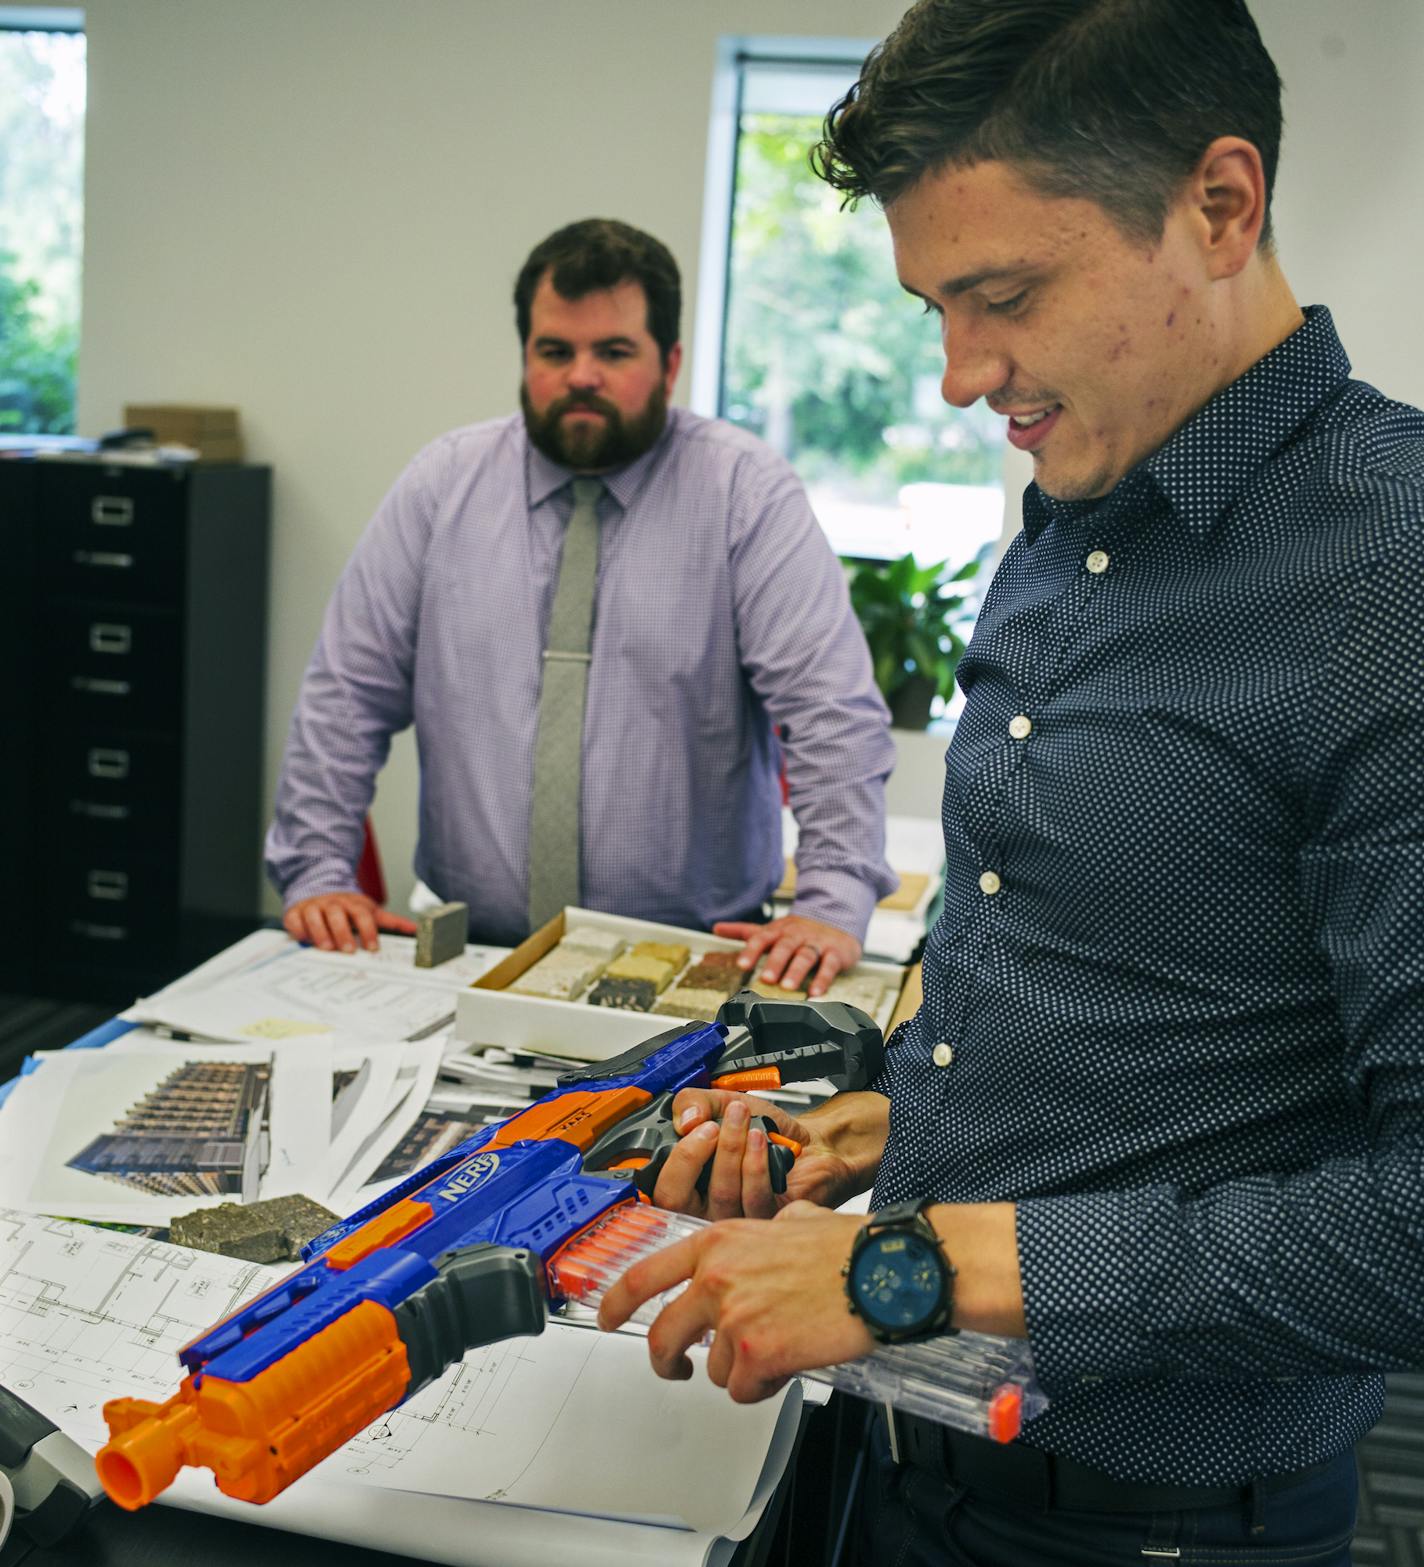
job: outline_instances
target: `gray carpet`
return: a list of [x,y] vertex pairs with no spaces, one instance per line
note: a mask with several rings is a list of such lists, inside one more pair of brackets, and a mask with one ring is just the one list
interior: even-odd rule
[[[1354,1551],[1355,1567],[1424,1567],[1424,1373],[1390,1376],[1386,1415],[1359,1449],[1361,1483],[1359,1524]],[[110,1018],[112,1009],[81,1003],[66,1003],[0,994],[0,1082],[14,1075],[25,1055],[39,1049],[59,1048]]]

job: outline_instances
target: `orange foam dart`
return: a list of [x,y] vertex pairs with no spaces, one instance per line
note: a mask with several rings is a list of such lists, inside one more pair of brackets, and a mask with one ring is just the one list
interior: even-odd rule
[[185,1465],[211,1468],[220,1491],[237,1499],[257,1503],[268,1501],[401,1400],[409,1383],[409,1366],[392,1311],[378,1302],[364,1301],[249,1381],[233,1382],[210,1376],[185,1379],[178,1393],[162,1404],[131,1398],[113,1400],[103,1407],[111,1439],[95,1458],[99,1478],[109,1496],[123,1508],[134,1511],[158,1497]]
[[610,1269],[621,1273],[631,1263],[624,1238],[630,1229],[636,1230],[628,1219],[638,1205],[630,1203],[598,1217],[563,1243],[549,1259],[547,1265],[549,1278],[558,1292],[573,1300],[581,1300],[605,1283]]
[[522,1140],[561,1139],[580,1149],[588,1149],[610,1127],[650,1102],[652,1097],[648,1090],[629,1085],[619,1089],[572,1092],[535,1104],[503,1124],[489,1141],[482,1145],[482,1151],[499,1150]]
[[731,1072],[712,1078],[711,1087],[715,1089],[742,1092],[781,1088],[782,1084],[780,1069],[774,1065]]
[[1019,1434],[1022,1422],[1022,1391],[1016,1384],[1005,1384],[990,1399],[988,1411],[988,1427],[991,1438],[997,1442],[1006,1443],[1015,1440]]

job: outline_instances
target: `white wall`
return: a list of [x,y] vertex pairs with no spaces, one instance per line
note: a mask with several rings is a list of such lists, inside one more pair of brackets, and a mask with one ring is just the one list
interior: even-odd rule
[[[711,74],[718,34],[879,36],[897,21],[902,0],[280,0],[90,0],[85,285],[79,428],[92,434],[117,424],[124,401],[193,400],[239,405],[253,458],[274,465],[276,503],[268,700],[269,801],[287,720],[327,593],[368,514],[415,448],[446,427],[511,410],[519,371],[508,290],[529,247],[560,223],[591,214],[620,216],[661,236],[685,267],[687,335],[693,319]],[[1424,8],[1414,0],[1256,0],[1256,11],[1288,82],[1290,121],[1277,219],[1283,256],[1302,300],[1331,302],[1360,372],[1399,396],[1424,403],[1414,292],[1423,239],[1424,102],[1413,89],[1424,50]],[[408,736],[382,779],[375,816],[395,900],[409,888],[417,787]]]
[[1252,8],[1285,83],[1286,130],[1276,196],[1276,227],[1279,254],[1301,304],[1329,304],[1357,376],[1402,401],[1424,406],[1424,330],[1418,305],[1424,242],[1424,4],[1418,0],[1252,0]]
[[[878,34],[895,23],[897,0],[727,0],[714,6],[697,0],[93,0],[87,7],[90,82],[80,429],[90,434],[116,425],[124,401],[189,400],[239,405],[253,458],[275,467],[275,525],[268,694],[268,801],[290,712],[328,591],[368,515],[414,450],[445,428],[512,410],[520,367],[509,290],[527,250],[559,224],[593,214],[622,217],[662,237],[685,269],[687,335],[693,318],[712,70],[719,33]],[[383,777],[374,814],[394,900],[409,889],[417,785],[409,735]]]

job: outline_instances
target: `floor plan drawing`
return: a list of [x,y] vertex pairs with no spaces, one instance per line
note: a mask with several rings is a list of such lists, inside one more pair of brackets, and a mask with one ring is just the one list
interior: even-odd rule
[[76,1222],[35,1217],[0,1208],[0,1381],[40,1408],[75,1437],[96,1448],[107,1436],[101,1413],[103,1403],[121,1393],[164,1398],[177,1388],[177,1349],[286,1271],[196,1252]]
[[[478,1348],[409,1401],[379,1417],[319,1467],[325,1479],[393,1493],[415,1492],[721,1532],[747,1514],[781,1416],[794,1429],[800,1399],[784,1394],[755,1406],[736,1406],[703,1375],[688,1383],[665,1383],[650,1373],[643,1339],[554,1320],[540,1334]],[[91,1225],[0,1209],[0,1384],[8,1386],[93,1452],[108,1439],[102,1405],[120,1395],[166,1401],[183,1378],[176,1351],[292,1269],[253,1264]]]

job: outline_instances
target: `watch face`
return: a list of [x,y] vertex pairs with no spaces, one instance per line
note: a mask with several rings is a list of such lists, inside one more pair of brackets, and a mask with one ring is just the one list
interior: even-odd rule
[[873,1324],[888,1331],[909,1332],[932,1322],[943,1302],[944,1271],[933,1244],[917,1233],[896,1231],[873,1236],[859,1251],[852,1265],[850,1280],[852,1294],[862,1315]]

